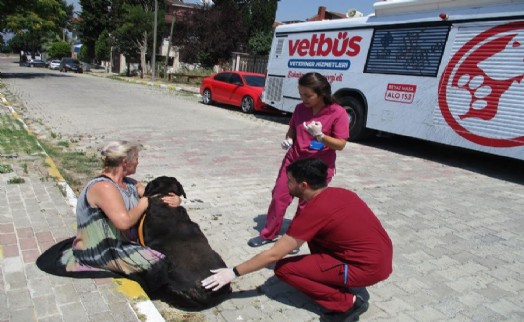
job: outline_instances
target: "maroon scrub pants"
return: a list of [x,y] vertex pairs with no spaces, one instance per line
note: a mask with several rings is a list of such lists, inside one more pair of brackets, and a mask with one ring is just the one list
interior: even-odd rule
[[331,311],[344,312],[348,310],[353,306],[354,296],[347,289],[353,285],[348,285],[347,276],[347,272],[345,275],[345,264],[339,260],[332,257],[326,254],[310,254],[312,255],[295,256],[282,259],[277,262],[274,270],[275,274],[278,278],[299,290],[323,307]]

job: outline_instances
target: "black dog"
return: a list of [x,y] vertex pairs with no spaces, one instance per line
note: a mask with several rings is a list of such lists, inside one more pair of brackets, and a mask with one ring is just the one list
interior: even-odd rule
[[166,255],[169,263],[169,267],[167,279],[168,283],[162,288],[160,298],[176,306],[195,309],[202,309],[219,303],[232,291],[229,284],[216,292],[202,288],[201,281],[211,274],[210,269],[223,268],[227,266],[222,259],[210,246],[208,241],[197,224],[192,222],[185,208],[181,206],[177,207],[170,207],[160,199],[171,192],[181,197],[186,197],[183,187],[174,177],[161,176],[155,179],[147,184],[144,195],[149,198],[149,204],[143,223],[143,239],[145,245]]

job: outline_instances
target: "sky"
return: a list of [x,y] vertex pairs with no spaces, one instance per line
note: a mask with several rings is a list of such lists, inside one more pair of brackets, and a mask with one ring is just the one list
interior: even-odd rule
[[74,6],[74,11],[80,11],[81,7],[80,8],[79,1],[77,0],[66,0],[66,3],[69,4],[73,4]]
[[333,11],[342,13],[346,13],[348,10],[353,8],[361,12],[366,15],[373,13],[373,5],[377,0],[356,0],[352,1],[334,0],[319,1],[305,0],[279,0],[276,15],[276,21],[305,20],[316,15],[318,11],[318,7],[322,6],[326,7],[327,11]]

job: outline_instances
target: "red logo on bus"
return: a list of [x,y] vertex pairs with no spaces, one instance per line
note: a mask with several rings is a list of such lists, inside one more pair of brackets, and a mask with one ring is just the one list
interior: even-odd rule
[[472,142],[485,146],[500,147],[512,147],[524,145],[524,111],[522,97],[524,90],[524,21],[520,21],[497,26],[479,34],[469,41],[452,57],[441,78],[439,88],[439,106],[444,118],[457,134]]
[[358,55],[360,51],[360,41],[362,41],[362,36],[357,36],[349,37],[347,32],[338,32],[337,37],[335,38],[328,37],[324,32],[319,35],[313,34],[311,38],[293,40],[289,40],[289,55],[294,57],[296,53],[300,57],[306,56],[320,56],[325,57],[329,56],[340,57],[346,55],[350,57]]

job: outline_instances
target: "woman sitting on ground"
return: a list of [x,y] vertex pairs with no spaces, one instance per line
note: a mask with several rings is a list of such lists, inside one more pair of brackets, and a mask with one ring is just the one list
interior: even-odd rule
[[[91,271],[109,271],[121,274],[138,281],[150,291],[162,285],[164,280],[166,271],[164,255],[148,247],[144,247],[137,243],[138,237],[136,226],[148,206],[148,197],[142,197],[144,190],[144,185],[129,177],[137,171],[139,146],[126,141],[115,141],[107,144],[101,151],[103,168],[101,175],[88,182],[79,195],[76,209],[77,223],[77,234],[70,251],[63,252],[62,262],[68,272]],[[164,198],[164,202],[173,207],[180,205],[180,198],[173,194]]]

